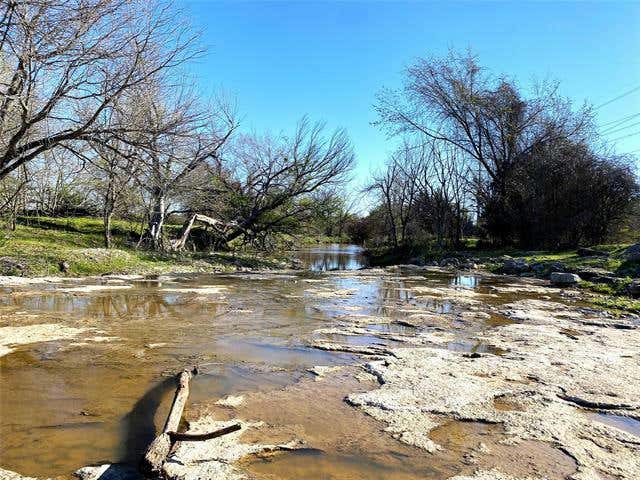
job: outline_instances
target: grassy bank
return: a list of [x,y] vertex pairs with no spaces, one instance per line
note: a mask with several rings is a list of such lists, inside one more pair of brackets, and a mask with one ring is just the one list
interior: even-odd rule
[[[286,265],[279,258],[249,252],[191,253],[162,253],[136,249],[135,245],[139,234],[140,224],[119,220],[113,222],[113,249],[103,249],[102,223],[100,219],[81,217],[71,218],[31,217],[20,219],[15,232],[4,228],[0,237],[0,274],[34,276],[59,274],[59,263],[66,262],[69,266],[69,275],[97,275],[111,273],[156,273],[186,271],[231,271],[239,267],[252,268],[281,268]],[[174,233],[180,226],[169,226],[168,230]]]

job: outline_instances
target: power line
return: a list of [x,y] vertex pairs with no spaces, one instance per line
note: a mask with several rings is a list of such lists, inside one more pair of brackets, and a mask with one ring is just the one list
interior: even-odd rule
[[607,135],[611,134],[630,128],[635,126],[640,125],[640,122],[636,122],[622,127],[612,129],[608,129],[603,132],[600,133],[603,135]]
[[638,85],[630,90],[623,93],[614,98],[603,103],[595,107],[596,110],[601,108],[609,104],[627,96],[639,90],[640,90],[640,85]]
[[629,120],[634,118],[640,116],[640,113],[636,113],[621,118],[617,120],[610,121],[600,125],[598,126],[601,128],[609,126],[613,124],[619,124],[624,123]]
[[639,131],[626,135],[619,137],[615,139],[611,140],[611,142],[613,142],[626,138],[634,136],[640,134],[640,129]]

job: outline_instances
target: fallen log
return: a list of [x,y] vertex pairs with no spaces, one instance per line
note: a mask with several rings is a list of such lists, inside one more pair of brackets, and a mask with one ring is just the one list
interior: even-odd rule
[[141,467],[144,472],[148,473],[159,474],[163,464],[173,445],[170,432],[176,432],[179,426],[180,420],[189,395],[189,382],[193,375],[191,371],[185,370],[178,375],[178,384],[171,408],[162,432],[159,436],[156,437],[147,450],[143,459]]
[[164,463],[171,451],[176,441],[203,441],[219,437],[238,430],[241,428],[240,424],[235,424],[212,432],[204,433],[181,433],[177,432],[180,422],[189,394],[189,383],[193,375],[197,374],[197,370],[195,367],[192,371],[184,370],[178,376],[178,385],[174,397],[171,408],[164,426],[162,433],[155,438],[148,448],[141,463],[141,469],[144,473],[156,476],[162,476],[162,468]]
[[180,251],[184,249],[189,236],[195,222],[199,222],[210,227],[223,237],[225,231],[230,227],[236,226],[236,222],[226,222],[198,213],[194,214],[183,224],[182,231],[178,239],[172,240],[170,246],[173,251]]

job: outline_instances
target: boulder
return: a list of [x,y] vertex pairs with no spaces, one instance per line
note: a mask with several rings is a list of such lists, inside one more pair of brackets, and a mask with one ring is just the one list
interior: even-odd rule
[[576,274],[559,272],[552,272],[550,276],[550,280],[551,284],[557,286],[561,286],[574,285],[581,281],[581,277]]
[[[617,277],[610,275],[598,275],[593,277],[589,280],[593,283],[597,283],[602,284],[614,285],[621,281],[621,279]],[[582,275],[581,278],[583,278]]]
[[450,266],[454,267],[458,267],[460,263],[460,261],[456,258],[453,257],[449,258],[444,258],[440,261],[439,266],[442,267],[450,267]]
[[640,280],[634,280],[628,285],[627,290],[630,296],[634,298],[640,298]]
[[505,259],[501,268],[502,273],[513,275],[518,275],[527,272],[531,271],[531,266],[525,261],[521,259]]
[[588,267],[580,268],[574,272],[579,275],[582,279],[590,281],[594,278],[605,276],[613,276],[613,273],[604,269],[599,268]]
[[561,262],[555,261],[546,261],[538,262],[531,264],[531,270],[539,277],[543,277],[553,272],[565,272],[567,269],[565,264]]
[[640,243],[638,243],[631,246],[626,249],[622,256],[625,260],[635,262],[640,262]]
[[9,257],[0,257],[0,275],[9,276],[23,276],[27,275],[29,269],[27,264],[23,261],[19,260]]

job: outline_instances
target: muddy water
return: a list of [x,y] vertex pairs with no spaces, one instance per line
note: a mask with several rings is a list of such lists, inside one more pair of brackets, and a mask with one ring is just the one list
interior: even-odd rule
[[[274,410],[273,395],[313,383],[309,368],[316,365],[351,365],[358,360],[352,355],[310,348],[315,330],[332,326],[354,311],[364,315],[399,315],[398,308],[422,308],[436,313],[451,312],[452,305],[439,299],[413,296],[407,286],[459,286],[485,291],[502,280],[485,280],[477,276],[403,271],[392,277],[360,276],[316,272],[338,269],[357,269],[363,266],[360,249],[332,247],[307,250],[300,255],[310,270],[296,274],[254,274],[182,276],[157,280],[115,283],[111,285],[131,287],[83,292],[77,283],[43,287],[5,288],[0,296],[0,327],[54,323],[88,330],[76,340],[52,341],[16,346],[13,353],[0,357],[0,466],[29,476],[65,476],[84,465],[112,461],[135,464],[165,418],[174,386],[172,375],[186,366],[199,365],[200,373],[192,384],[191,405],[207,403],[230,394],[274,392],[265,408]],[[420,451],[402,445],[380,432],[381,426],[341,401],[358,386],[343,384],[335,387],[334,410],[326,411],[331,402],[311,396],[309,402],[298,406],[299,423],[310,437],[334,438],[319,450],[305,450],[275,461],[250,463],[251,470],[261,478],[445,478]],[[319,434],[320,424],[311,420],[316,403],[324,403],[324,415],[342,412],[341,438]],[[497,353],[491,346],[465,342],[465,328],[459,328],[451,349]],[[327,340],[339,340],[362,345],[393,344],[374,335],[338,336],[327,335]],[[318,298],[312,290],[320,281],[329,292],[350,290],[348,298]],[[406,334],[412,326],[385,323],[371,325],[371,330]],[[507,320],[492,314],[492,318],[472,324],[472,330],[491,328]],[[371,452],[369,443],[349,440],[357,430],[366,438],[381,437]],[[509,294],[494,300],[498,303],[525,296]]]

